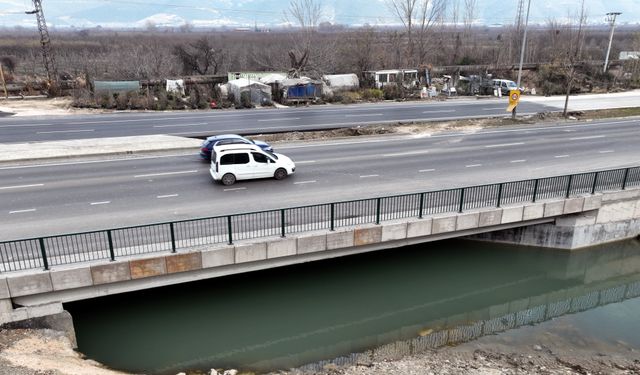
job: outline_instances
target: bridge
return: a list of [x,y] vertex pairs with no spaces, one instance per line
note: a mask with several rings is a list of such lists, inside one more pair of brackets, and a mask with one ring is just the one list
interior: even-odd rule
[[432,191],[247,213],[89,232],[0,242],[0,324],[53,315],[65,316],[62,303],[79,300],[337,257],[457,237],[566,249],[574,249],[634,237],[640,235],[640,166],[619,169]]

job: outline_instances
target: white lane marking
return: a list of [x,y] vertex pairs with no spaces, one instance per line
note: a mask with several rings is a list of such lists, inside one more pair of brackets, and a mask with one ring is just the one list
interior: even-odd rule
[[22,213],[33,212],[37,210],[34,208],[32,209],[28,209],[20,210],[10,211],[9,214]]
[[375,177],[379,177],[379,175],[375,174],[371,175],[363,175],[359,177],[362,178],[368,178]]
[[601,154],[610,153],[612,153],[614,152],[614,150],[603,150],[598,152]]
[[499,110],[503,110],[506,108],[502,107],[499,107],[495,108],[483,108],[482,110],[486,111]]
[[101,201],[99,202],[93,202],[89,204],[91,205],[102,205],[112,203],[109,201]]
[[161,125],[156,125],[152,127],[156,128],[177,127],[199,126],[208,125],[208,123],[192,123],[188,124],[179,124]]
[[96,130],[92,129],[83,129],[81,130],[71,130],[51,131],[40,131],[35,133],[38,134],[43,134],[62,133],[68,133],[87,132],[93,132]]
[[451,113],[456,111],[454,110],[436,110],[432,111],[425,111],[421,112],[424,114],[435,113]]
[[259,122],[269,122],[280,121],[295,120],[299,120],[302,118],[296,117],[294,118],[283,118],[265,119],[261,119],[257,121]]
[[514,143],[509,143],[503,144],[489,145],[483,146],[486,148],[491,148],[506,147],[519,145],[523,145],[525,143],[523,142],[518,142]]
[[222,190],[225,191],[231,191],[246,190],[246,187],[240,187],[238,188],[229,188]]
[[554,156],[554,158],[565,158],[570,156],[568,155],[558,155]]
[[384,114],[380,113],[374,113],[372,114],[348,114],[344,116],[347,117],[362,117],[377,116],[381,116]]
[[510,163],[519,163],[526,162],[526,160],[514,160],[510,161]]
[[474,164],[470,165],[466,165],[465,167],[467,168],[471,168],[478,167],[482,166],[482,164]]
[[160,195],[156,197],[159,199],[168,198],[180,196],[177,194],[170,194],[168,195]]
[[422,169],[424,170],[419,170],[420,173],[429,172],[435,171],[435,169]]
[[411,151],[399,153],[383,154],[383,157],[387,157],[404,156],[410,155],[425,154],[430,152],[427,150],[419,150],[417,151]]
[[190,157],[193,155],[177,154],[170,155],[149,156],[145,157],[138,157],[123,159],[115,159],[97,160],[83,161],[73,162],[57,163],[43,164],[25,165],[5,167],[0,167],[0,170],[6,170],[28,168],[34,168],[55,166],[78,165],[82,164],[105,163],[113,162],[134,161],[139,160],[154,159],[176,157],[182,157],[186,156]]
[[603,135],[599,135],[595,136],[590,136],[578,137],[570,138],[570,140],[584,140],[593,139],[604,138],[607,136]]
[[309,180],[311,181],[304,181],[296,182],[293,184],[304,184],[315,183],[318,181],[314,180]]
[[307,164],[316,163],[316,161],[315,160],[312,160],[308,161],[300,161],[294,162],[297,164]]
[[141,178],[152,177],[161,176],[174,175],[181,174],[196,173],[199,171],[197,170],[189,170],[187,171],[168,172],[162,173],[149,174],[139,175],[135,175],[134,178]]
[[24,188],[35,187],[44,186],[44,184],[31,184],[29,185],[22,185],[10,186],[0,187],[0,190],[9,189],[15,189]]

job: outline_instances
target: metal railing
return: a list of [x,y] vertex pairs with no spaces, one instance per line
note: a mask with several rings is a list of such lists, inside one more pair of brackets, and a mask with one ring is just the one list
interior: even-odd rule
[[335,230],[336,228],[392,220],[451,212],[463,212],[467,210],[558,198],[566,198],[640,186],[640,166],[610,170],[458,188],[296,207],[153,224],[96,231],[0,242],[0,272],[34,269],[42,268],[46,270],[53,266],[100,260],[114,260],[120,257],[159,252],[177,252],[178,250],[220,243],[233,244],[234,241],[276,236],[284,237],[288,234],[320,230]]

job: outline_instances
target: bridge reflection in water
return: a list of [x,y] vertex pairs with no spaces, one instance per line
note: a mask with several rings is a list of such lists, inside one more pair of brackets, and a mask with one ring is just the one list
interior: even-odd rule
[[142,292],[101,298],[67,305],[74,318],[80,351],[114,368],[140,372],[170,374],[188,369],[233,368],[261,371],[295,367],[317,370],[328,363],[347,364],[383,358],[394,358],[469,340],[640,296],[640,242],[633,240],[604,245],[572,253],[457,240],[430,243],[411,247],[198,282]]

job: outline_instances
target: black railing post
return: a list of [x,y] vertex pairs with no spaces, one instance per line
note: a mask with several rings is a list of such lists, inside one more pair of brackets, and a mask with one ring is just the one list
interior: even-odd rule
[[422,193],[420,194],[419,209],[418,218],[421,219],[423,218],[424,199],[424,193]]
[[115,261],[115,253],[113,243],[112,235],[111,230],[110,230],[107,231],[108,244],[109,244],[110,258],[111,261]]
[[460,190],[461,192],[460,196],[459,209],[459,213],[462,213],[463,211],[464,200],[464,196],[465,188],[461,188]]
[[376,224],[380,224],[381,208],[381,198],[377,198],[376,205]]
[[597,184],[599,173],[600,172],[595,172],[594,181],[592,187],[591,193],[592,195],[596,193],[595,192]]
[[281,230],[281,237],[286,237],[285,232],[285,209],[281,209],[280,212]]
[[43,261],[44,268],[45,270],[49,270],[49,266],[46,254],[44,240],[43,238],[39,238],[39,244]]
[[174,228],[174,223],[172,222],[170,222],[170,229],[171,243],[172,253],[176,253],[176,246]]
[[573,177],[573,175],[569,175],[569,179],[567,188],[566,193],[566,198],[569,198],[570,196],[571,188]]
[[536,179],[534,184],[533,201],[531,202],[535,203],[537,198],[538,187],[539,183],[539,179]]
[[228,244],[231,245],[233,244],[232,225],[232,218],[229,214],[229,216],[227,216],[228,236]]
[[627,180],[628,176],[629,168],[626,168],[625,171],[623,180],[622,189],[623,190],[627,189],[626,188]]
[[330,206],[330,230],[333,231],[335,230],[335,203],[331,203]]
[[500,183],[499,185],[497,201],[497,208],[499,208],[501,204],[501,200],[503,187],[503,183]]

